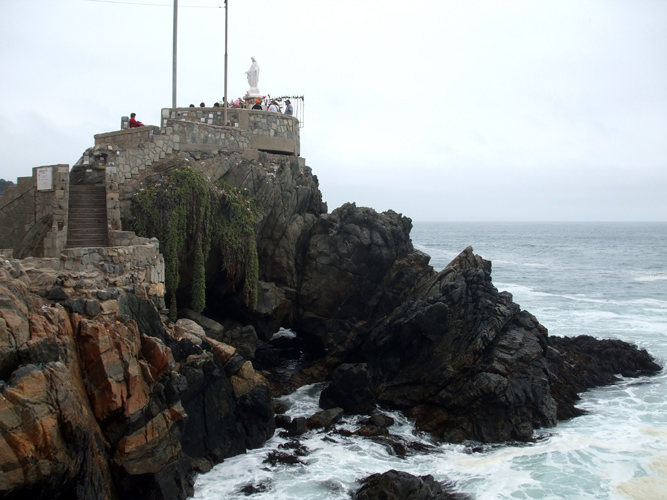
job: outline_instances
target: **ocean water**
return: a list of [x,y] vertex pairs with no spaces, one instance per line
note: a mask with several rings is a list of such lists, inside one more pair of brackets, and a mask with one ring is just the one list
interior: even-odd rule
[[[309,449],[301,464],[272,466],[264,462],[268,453],[289,441],[275,435],[263,448],[229,459],[196,479],[195,498],[208,500],[249,498],[278,500],[317,499],[346,499],[358,486],[357,481],[373,473],[396,469],[419,475],[430,474],[440,481],[454,481],[457,490],[479,500],[514,499],[579,499],[656,500],[667,499],[667,371],[655,377],[623,380],[612,386],[584,393],[580,406],[590,413],[538,432],[535,444],[472,447],[432,442],[428,436],[417,432],[409,421],[396,412],[388,412],[396,421],[389,431],[403,440],[412,452],[400,459],[383,441],[311,431],[300,440]],[[472,245],[476,254],[492,261],[492,278],[497,289],[512,292],[515,301],[538,318],[552,335],[569,336],[585,334],[600,338],[618,338],[646,348],[664,367],[667,362],[667,223],[415,223],[411,234],[415,247],[431,255],[431,266],[440,271],[466,246]],[[322,385],[307,386],[284,398],[292,417],[310,415],[318,410],[317,403]],[[354,431],[356,420],[348,418],[343,427]]]

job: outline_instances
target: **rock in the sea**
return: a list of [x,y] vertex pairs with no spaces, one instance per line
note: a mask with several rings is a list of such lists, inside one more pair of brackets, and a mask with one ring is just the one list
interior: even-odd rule
[[376,403],[366,365],[362,363],[344,364],[334,370],[330,384],[322,391],[319,402],[319,406],[324,409],[339,407],[343,408],[346,414],[367,414],[372,412],[376,407]]
[[558,420],[568,419],[585,413],[575,405],[579,399],[579,393],[591,388],[614,383],[619,381],[618,375],[626,377],[635,377],[655,375],[662,369],[646,351],[628,343],[617,339],[597,339],[584,335],[573,337],[549,337],[549,367],[555,378],[551,383],[551,391],[558,403]]
[[419,428],[433,433],[444,440],[458,442],[469,439],[491,442],[529,439],[535,427],[553,426],[556,422],[556,404],[549,392],[549,373],[546,359],[547,331],[530,314],[520,310],[508,293],[498,293],[490,279],[491,263],[472,254],[472,248],[467,248],[446,269],[420,287],[420,297],[405,302],[374,329],[364,348],[378,403],[405,410],[414,420]]
[[308,429],[326,428],[338,422],[343,416],[344,412],[342,408],[330,408],[332,409],[323,410],[316,413],[307,419],[307,425]]
[[443,488],[431,475],[415,476],[401,471],[391,470],[382,474],[374,474],[364,479],[361,486],[352,496],[353,500],[375,500],[379,499],[388,500],[465,500],[467,496],[443,490]]

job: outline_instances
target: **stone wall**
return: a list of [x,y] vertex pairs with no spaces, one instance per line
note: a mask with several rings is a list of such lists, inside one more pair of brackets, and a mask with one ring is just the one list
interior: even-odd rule
[[56,256],[66,243],[69,193],[69,165],[53,165],[33,168],[33,176],[19,178],[16,186],[7,186],[4,193],[0,198],[0,248],[11,248],[16,256],[20,258],[26,254],[50,257]]
[[32,293],[58,301],[67,298],[73,300],[94,300],[100,303],[102,313],[118,312],[118,299],[130,292],[141,298],[151,299],[159,308],[164,307],[164,286],[165,272],[163,256],[159,252],[158,240],[132,237],[127,234],[117,234],[119,242],[123,236],[128,236],[127,240],[138,244],[123,246],[114,246],[99,248],[75,248],[62,250],[57,258],[38,258],[30,257],[19,261],[31,280],[30,288]]
[[160,128],[154,125],[136,128],[94,135],[95,145],[112,144],[122,149],[130,149],[139,147],[143,143],[151,142],[154,135],[160,134]]
[[[260,110],[233,108],[228,109],[226,117],[231,127],[224,127],[224,109],[217,108],[162,108],[162,118],[161,127],[163,132],[176,121],[184,121],[208,126],[237,129],[241,132],[237,137],[246,136],[236,144],[221,144],[221,147],[245,149],[246,148],[300,155],[300,131],[298,119],[292,116]],[[206,140],[204,135],[198,133],[193,136],[181,138],[181,142],[193,144],[207,144]],[[206,131],[209,127],[204,127],[196,130]]]

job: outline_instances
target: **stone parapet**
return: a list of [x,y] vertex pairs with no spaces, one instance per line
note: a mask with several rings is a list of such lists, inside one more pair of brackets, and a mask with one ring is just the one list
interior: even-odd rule
[[[177,122],[186,122],[201,125],[197,128],[188,128],[191,132],[190,136],[180,137],[182,144],[186,144],[215,147],[216,143],[222,148],[245,149],[250,148],[270,152],[300,155],[300,131],[298,119],[292,116],[260,110],[254,110],[234,108],[228,109],[227,114],[228,127],[224,125],[224,109],[216,108],[166,108],[162,109],[161,129],[163,134],[170,135],[174,133],[172,129]],[[238,130],[236,134],[225,135],[222,130]]]
[[[165,285],[164,287],[165,273],[164,258],[159,252],[158,245],[152,243],[126,246],[80,248],[64,249],[58,258],[27,258],[19,261],[29,278],[31,291],[47,299],[54,298],[61,300],[65,297],[72,300],[98,300],[102,305],[102,312],[107,308],[109,313],[118,306],[106,301],[114,301],[130,292],[140,297],[150,299],[159,307],[164,307]],[[59,291],[60,297],[53,297],[54,289]]]
[[94,135],[95,142],[95,146],[108,145],[114,145],[122,149],[126,149],[137,148],[146,143],[152,142],[154,136],[160,134],[160,128],[156,126],[146,126],[142,127],[136,128],[99,134]]

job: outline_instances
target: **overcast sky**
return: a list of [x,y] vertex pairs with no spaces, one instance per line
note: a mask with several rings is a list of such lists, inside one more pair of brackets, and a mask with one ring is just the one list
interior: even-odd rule
[[[229,98],[241,97],[248,88],[245,74],[254,55],[260,66],[259,90],[265,95],[305,95],[305,118],[301,138],[301,154],[317,176],[330,211],[349,200],[382,211],[390,208],[416,220],[667,220],[667,0],[410,0],[229,0]],[[119,129],[121,116],[134,111],[145,124],[159,124],[160,109],[172,105],[172,0],[0,0],[0,177],[9,180],[31,175],[32,167],[61,163],[73,165],[98,134]],[[213,103],[223,97],[224,0],[179,0],[178,105]]]

